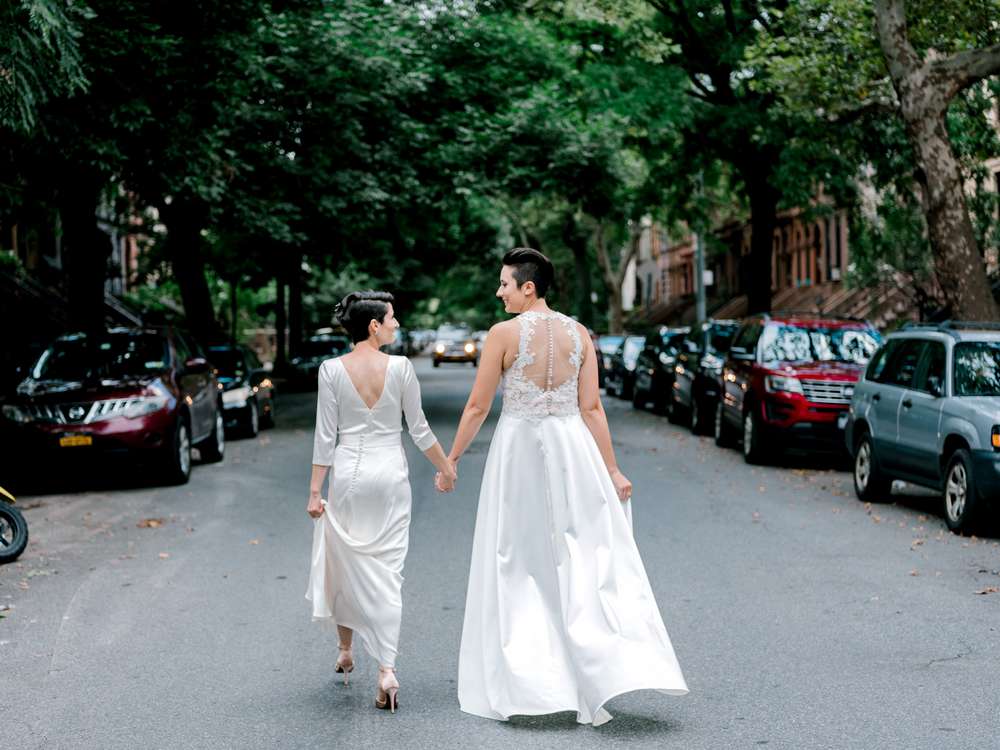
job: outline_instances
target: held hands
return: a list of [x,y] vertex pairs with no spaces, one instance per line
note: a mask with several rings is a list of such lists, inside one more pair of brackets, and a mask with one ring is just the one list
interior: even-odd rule
[[613,483],[617,494],[621,502],[626,502],[631,499],[632,491],[632,483],[622,474],[620,470],[614,469],[610,474]]
[[320,493],[317,489],[313,491],[310,491],[309,500],[307,506],[307,512],[312,519],[317,519],[323,515],[324,509],[321,500]]
[[457,480],[457,462],[449,458],[448,462],[450,470],[446,472],[438,472],[435,477],[435,488],[440,492],[444,493],[453,491]]

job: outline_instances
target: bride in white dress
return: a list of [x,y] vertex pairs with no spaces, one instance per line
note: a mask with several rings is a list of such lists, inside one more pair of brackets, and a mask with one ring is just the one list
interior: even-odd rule
[[[352,352],[324,362],[319,371],[317,415],[308,514],[316,519],[307,598],[311,601],[313,618],[335,622],[340,640],[335,672],[344,674],[345,685],[354,666],[352,644],[355,634],[379,667],[376,707],[395,711],[399,685],[394,672],[400,626],[402,571],[408,545],[411,499],[407,463],[401,441],[401,416],[405,414],[408,430],[415,444],[444,475],[444,481],[454,481],[454,471],[423,415],[419,385],[411,362],[406,357],[385,355],[378,349],[393,342],[399,325],[394,316],[391,294],[380,292],[354,292],[337,305],[336,315],[356,343]],[[329,500],[322,499],[322,486],[332,464]]]
[[[579,723],[601,724],[612,718],[602,707],[613,696],[640,689],[653,689],[677,696],[689,692],[652,592],[632,534],[631,483],[618,469],[599,393],[595,350],[584,326],[547,307],[544,297],[553,275],[550,261],[537,251],[519,247],[505,256],[497,295],[517,318],[494,326],[486,339],[477,377],[449,456],[456,464],[483,424],[501,379],[503,383],[503,407],[486,460],[475,531],[460,652],[458,694],[462,711],[495,719],[575,710]],[[438,489],[448,489],[452,482],[441,476]]]

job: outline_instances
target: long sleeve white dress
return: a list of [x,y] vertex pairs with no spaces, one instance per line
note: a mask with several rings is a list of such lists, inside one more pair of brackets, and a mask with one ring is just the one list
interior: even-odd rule
[[412,363],[406,357],[390,356],[383,391],[375,406],[368,409],[339,359],[326,360],[320,368],[313,464],[332,466],[329,499],[324,502],[324,514],[315,521],[310,574],[306,598],[312,602],[312,616],[352,629],[372,658],[381,666],[395,666],[402,608],[401,591],[403,566],[408,546],[411,500],[407,463],[401,441],[401,416],[405,413],[408,430],[416,446],[423,452],[437,442],[423,414],[419,386]]
[[486,461],[476,522],[460,652],[458,695],[462,711],[503,721],[511,716],[576,711],[578,722],[598,725],[611,718],[602,706],[613,696],[639,689],[652,689],[679,696],[688,691],[632,535],[631,502],[621,503],[594,439],[580,414],[578,388],[583,349],[578,324],[562,314],[525,312],[520,315],[519,357],[503,376],[503,406]]

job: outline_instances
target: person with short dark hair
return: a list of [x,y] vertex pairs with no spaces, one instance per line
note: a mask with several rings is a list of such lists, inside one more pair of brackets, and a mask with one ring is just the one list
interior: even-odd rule
[[[632,485],[618,467],[598,388],[597,354],[585,327],[549,307],[545,298],[554,276],[551,261],[535,249],[517,248],[504,255],[497,295],[514,319],[494,325],[486,338],[477,375],[449,456],[456,466],[488,415],[497,387],[503,382],[503,409],[490,444],[480,491],[459,660],[458,696],[462,711],[503,721],[512,716],[575,711],[579,722],[597,726],[611,718],[602,706],[613,696],[639,689],[656,689],[675,696],[688,691],[632,535],[631,506]],[[454,480],[442,475],[437,478],[438,489],[451,489]]]
[[[407,465],[400,437],[403,414],[413,442],[438,469],[446,483],[457,476],[423,415],[419,384],[412,364],[406,357],[385,355],[379,349],[392,343],[399,327],[393,308],[393,296],[385,292],[370,291],[349,293],[335,309],[335,315],[356,343],[352,352],[324,361],[319,370],[317,416],[313,450],[313,464],[307,513],[316,520],[307,597],[312,603],[313,618],[331,621],[337,626],[340,642],[335,671],[344,674],[345,685],[354,666],[352,646],[355,633],[379,667],[375,707],[396,710],[399,684],[394,672],[400,626],[402,570],[408,546],[411,499]],[[332,466],[328,499],[322,499],[322,486]]]

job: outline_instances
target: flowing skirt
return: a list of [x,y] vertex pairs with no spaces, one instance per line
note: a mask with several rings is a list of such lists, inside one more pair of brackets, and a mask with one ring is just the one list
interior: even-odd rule
[[485,467],[476,523],[460,653],[458,692],[462,711],[503,721],[513,715],[534,715],[576,710],[578,722],[600,725],[612,717],[601,707],[613,696],[640,689],[653,689],[677,696],[689,692],[655,601],[632,534],[630,503],[620,503],[596,444],[580,415],[532,420],[502,414],[496,428]]
[[311,601],[313,617],[352,629],[368,653],[382,666],[395,666],[402,606],[401,592],[403,564],[408,547],[411,498],[406,459],[398,433],[384,436],[343,436],[336,447],[331,484],[332,500],[324,502],[324,514],[315,521],[310,574],[306,598]]

